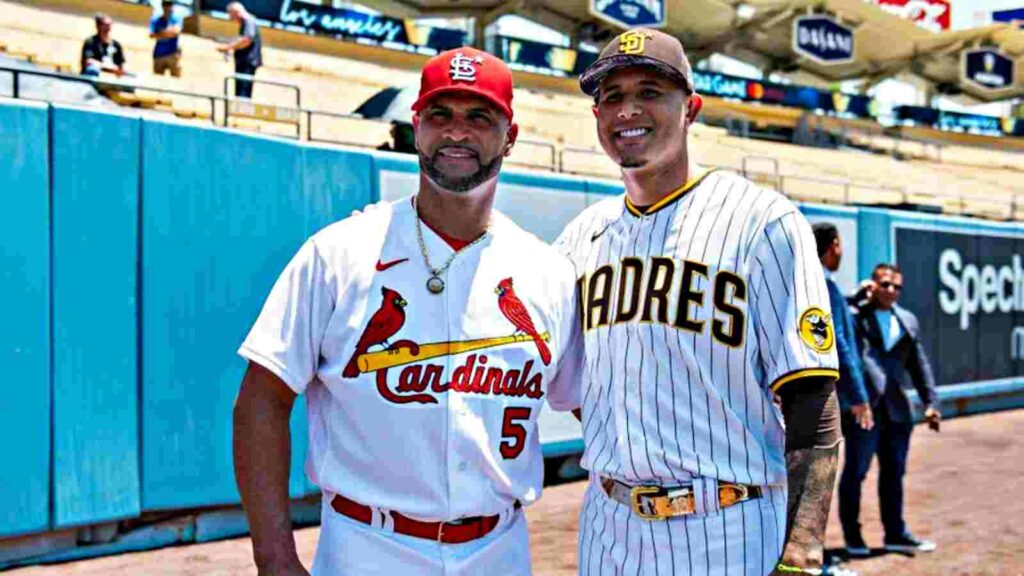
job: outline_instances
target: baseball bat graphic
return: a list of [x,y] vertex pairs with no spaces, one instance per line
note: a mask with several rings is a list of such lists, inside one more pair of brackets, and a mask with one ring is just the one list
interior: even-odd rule
[[[357,361],[360,372],[365,373],[391,368],[444,356],[457,354],[523,342],[533,342],[533,336],[523,334],[510,336],[488,338],[458,342],[440,342],[423,344],[419,346],[418,354],[413,354],[409,348],[403,347],[391,350],[384,350],[360,355]],[[550,341],[549,332],[543,332],[540,336],[544,341]]]

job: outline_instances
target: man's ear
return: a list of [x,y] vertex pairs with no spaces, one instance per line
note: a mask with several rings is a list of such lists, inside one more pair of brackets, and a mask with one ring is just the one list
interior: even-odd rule
[[698,93],[693,93],[688,100],[687,108],[687,118],[688,124],[692,124],[696,119],[702,108],[704,103],[702,98]]
[[416,113],[411,117],[412,124],[415,130],[418,130],[420,122],[420,117],[418,113]]
[[599,113],[599,110],[597,105],[595,104],[592,108],[593,115],[597,118]]
[[506,158],[509,156],[518,136],[519,128],[518,124],[514,123],[510,124],[506,137],[506,142],[503,154]]

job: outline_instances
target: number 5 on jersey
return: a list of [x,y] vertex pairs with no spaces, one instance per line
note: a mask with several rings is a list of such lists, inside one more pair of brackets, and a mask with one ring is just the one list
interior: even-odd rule
[[504,414],[502,428],[502,436],[506,439],[501,442],[499,448],[501,454],[505,460],[514,459],[520,455],[525,448],[526,442],[527,431],[519,421],[529,421],[532,409],[527,407],[506,407]]

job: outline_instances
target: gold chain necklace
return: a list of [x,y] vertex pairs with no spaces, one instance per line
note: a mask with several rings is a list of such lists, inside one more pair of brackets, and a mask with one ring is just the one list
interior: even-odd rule
[[427,289],[434,294],[440,294],[445,288],[445,284],[441,277],[448,269],[454,260],[456,256],[483,240],[489,233],[489,227],[477,238],[459,250],[455,251],[451,254],[440,268],[434,268],[431,263],[426,245],[424,240],[420,215],[418,208],[418,197],[414,197],[413,202],[416,214],[416,227],[417,237],[423,258],[430,275],[426,283]]

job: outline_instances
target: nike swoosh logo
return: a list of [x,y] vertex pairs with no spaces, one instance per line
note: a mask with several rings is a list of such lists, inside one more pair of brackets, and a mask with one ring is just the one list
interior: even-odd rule
[[396,265],[406,262],[409,258],[403,258],[401,259],[397,259],[386,263],[379,260],[376,265],[376,270],[381,272],[386,270]]
[[594,242],[602,235],[603,235],[605,231],[607,231],[608,227],[606,226],[592,235],[592,242]]

